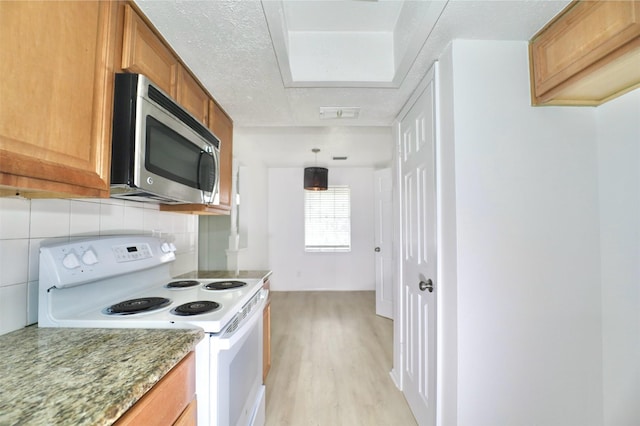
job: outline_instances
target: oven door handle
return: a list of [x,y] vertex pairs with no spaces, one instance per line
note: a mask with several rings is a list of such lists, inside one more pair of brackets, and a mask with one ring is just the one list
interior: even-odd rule
[[268,295],[268,290],[263,289],[260,300],[252,309],[249,316],[243,319],[234,332],[226,335],[226,330],[219,338],[214,340],[216,348],[222,350],[228,350],[247,336],[259,320],[262,319],[263,311]]

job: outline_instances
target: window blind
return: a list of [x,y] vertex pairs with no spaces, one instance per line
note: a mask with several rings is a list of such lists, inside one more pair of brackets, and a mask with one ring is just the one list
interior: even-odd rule
[[305,191],[305,251],[350,251],[350,186],[330,186],[326,191]]

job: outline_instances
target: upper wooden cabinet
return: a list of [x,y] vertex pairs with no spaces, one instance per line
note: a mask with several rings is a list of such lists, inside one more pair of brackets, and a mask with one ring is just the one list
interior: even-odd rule
[[580,0],[572,3],[559,15],[531,39],[530,52],[533,105],[597,105],[640,86],[640,0],[626,1],[585,1]]
[[230,118],[226,114],[214,101],[209,101],[209,108],[210,110],[209,115],[210,119],[209,123],[209,127],[215,135],[219,138],[221,143],[220,150],[220,208],[226,209],[230,209],[231,205],[232,194],[233,142],[233,124]]
[[195,79],[188,73],[184,67],[180,67],[178,71],[177,94],[176,98],[179,104],[182,106],[201,122],[207,126],[209,122],[209,99],[208,95]]
[[128,5],[124,5],[124,22],[122,56],[121,68],[127,72],[143,74],[148,77],[159,87],[172,97],[176,99],[176,84],[180,67],[179,61],[136,12]]
[[144,74],[163,89],[196,118],[210,129],[221,140],[220,159],[220,204],[213,206],[198,204],[161,205],[160,210],[196,214],[229,214],[231,198],[232,164],[233,146],[233,124],[231,120],[190,72],[162,38],[132,5],[126,4],[124,8],[124,32],[122,54],[122,71]]
[[104,197],[109,195],[110,150],[112,117],[113,82],[118,6],[118,2],[60,2],[0,1],[0,97],[0,193],[19,193],[29,196],[81,196]]

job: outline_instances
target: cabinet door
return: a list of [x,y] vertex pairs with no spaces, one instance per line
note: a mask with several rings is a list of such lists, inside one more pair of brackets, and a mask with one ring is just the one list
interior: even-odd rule
[[20,190],[84,196],[108,196],[109,186],[110,150],[113,92],[113,81],[117,12],[118,2],[12,2],[0,1],[0,76],[0,185]]
[[[172,424],[179,419],[184,424],[194,424],[188,420],[193,417],[193,413],[195,397],[195,352],[190,352],[184,358],[144,395],[123,415],[116,421],[115,426],[153,425]],[[189,410],[183,418],[185,409]]]
[[177,90],[177,102],[204,124],[207,125],[209,113],[209,98],[207,93],[203,90],[199,84],[184,67],[179,67],[178,73]]
[[597,105],[614,96],[632,89],[640,83],[640,1],[579,1],[573,3],[559,16],[534,37],[530,45],[534,104],[546,103]]
[[271,306],[269,301],[265,307],[263,313],[263,383],[265,382],[271,366],[271,337],[270,310]]
[[210,111],[210,116],[209,127],[213,132],[221,141],[220,152],[220,207],[230,209],[232,196],[231,191],[232,182],[233,140],[233,124],[231,120],[221,108],[215,102],[210,101],[209,105]]
[[122,69],[132,73],[139,73],[145,75],[165,92],[174,98],[176,97],[175,89],[179,63],[177,59],[164,43],[129,5],[125,5],[122,59]]

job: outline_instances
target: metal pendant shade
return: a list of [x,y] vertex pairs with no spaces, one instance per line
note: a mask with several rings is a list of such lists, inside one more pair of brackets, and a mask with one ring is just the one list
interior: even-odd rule
[[[314,166],[315,167],[306,167],[304,170],[304,189],[309,190],[318,191],[327,190],[328,186],[328,169],[326,168]],[[316,164],[317,162],[317,153],[320,151],[317,147],[311,150],[316,156]]]
[[304,190],[314,190],[316,191],[327,190],[328,184],[328,169],[320,167],[308,167],[304,169]]

